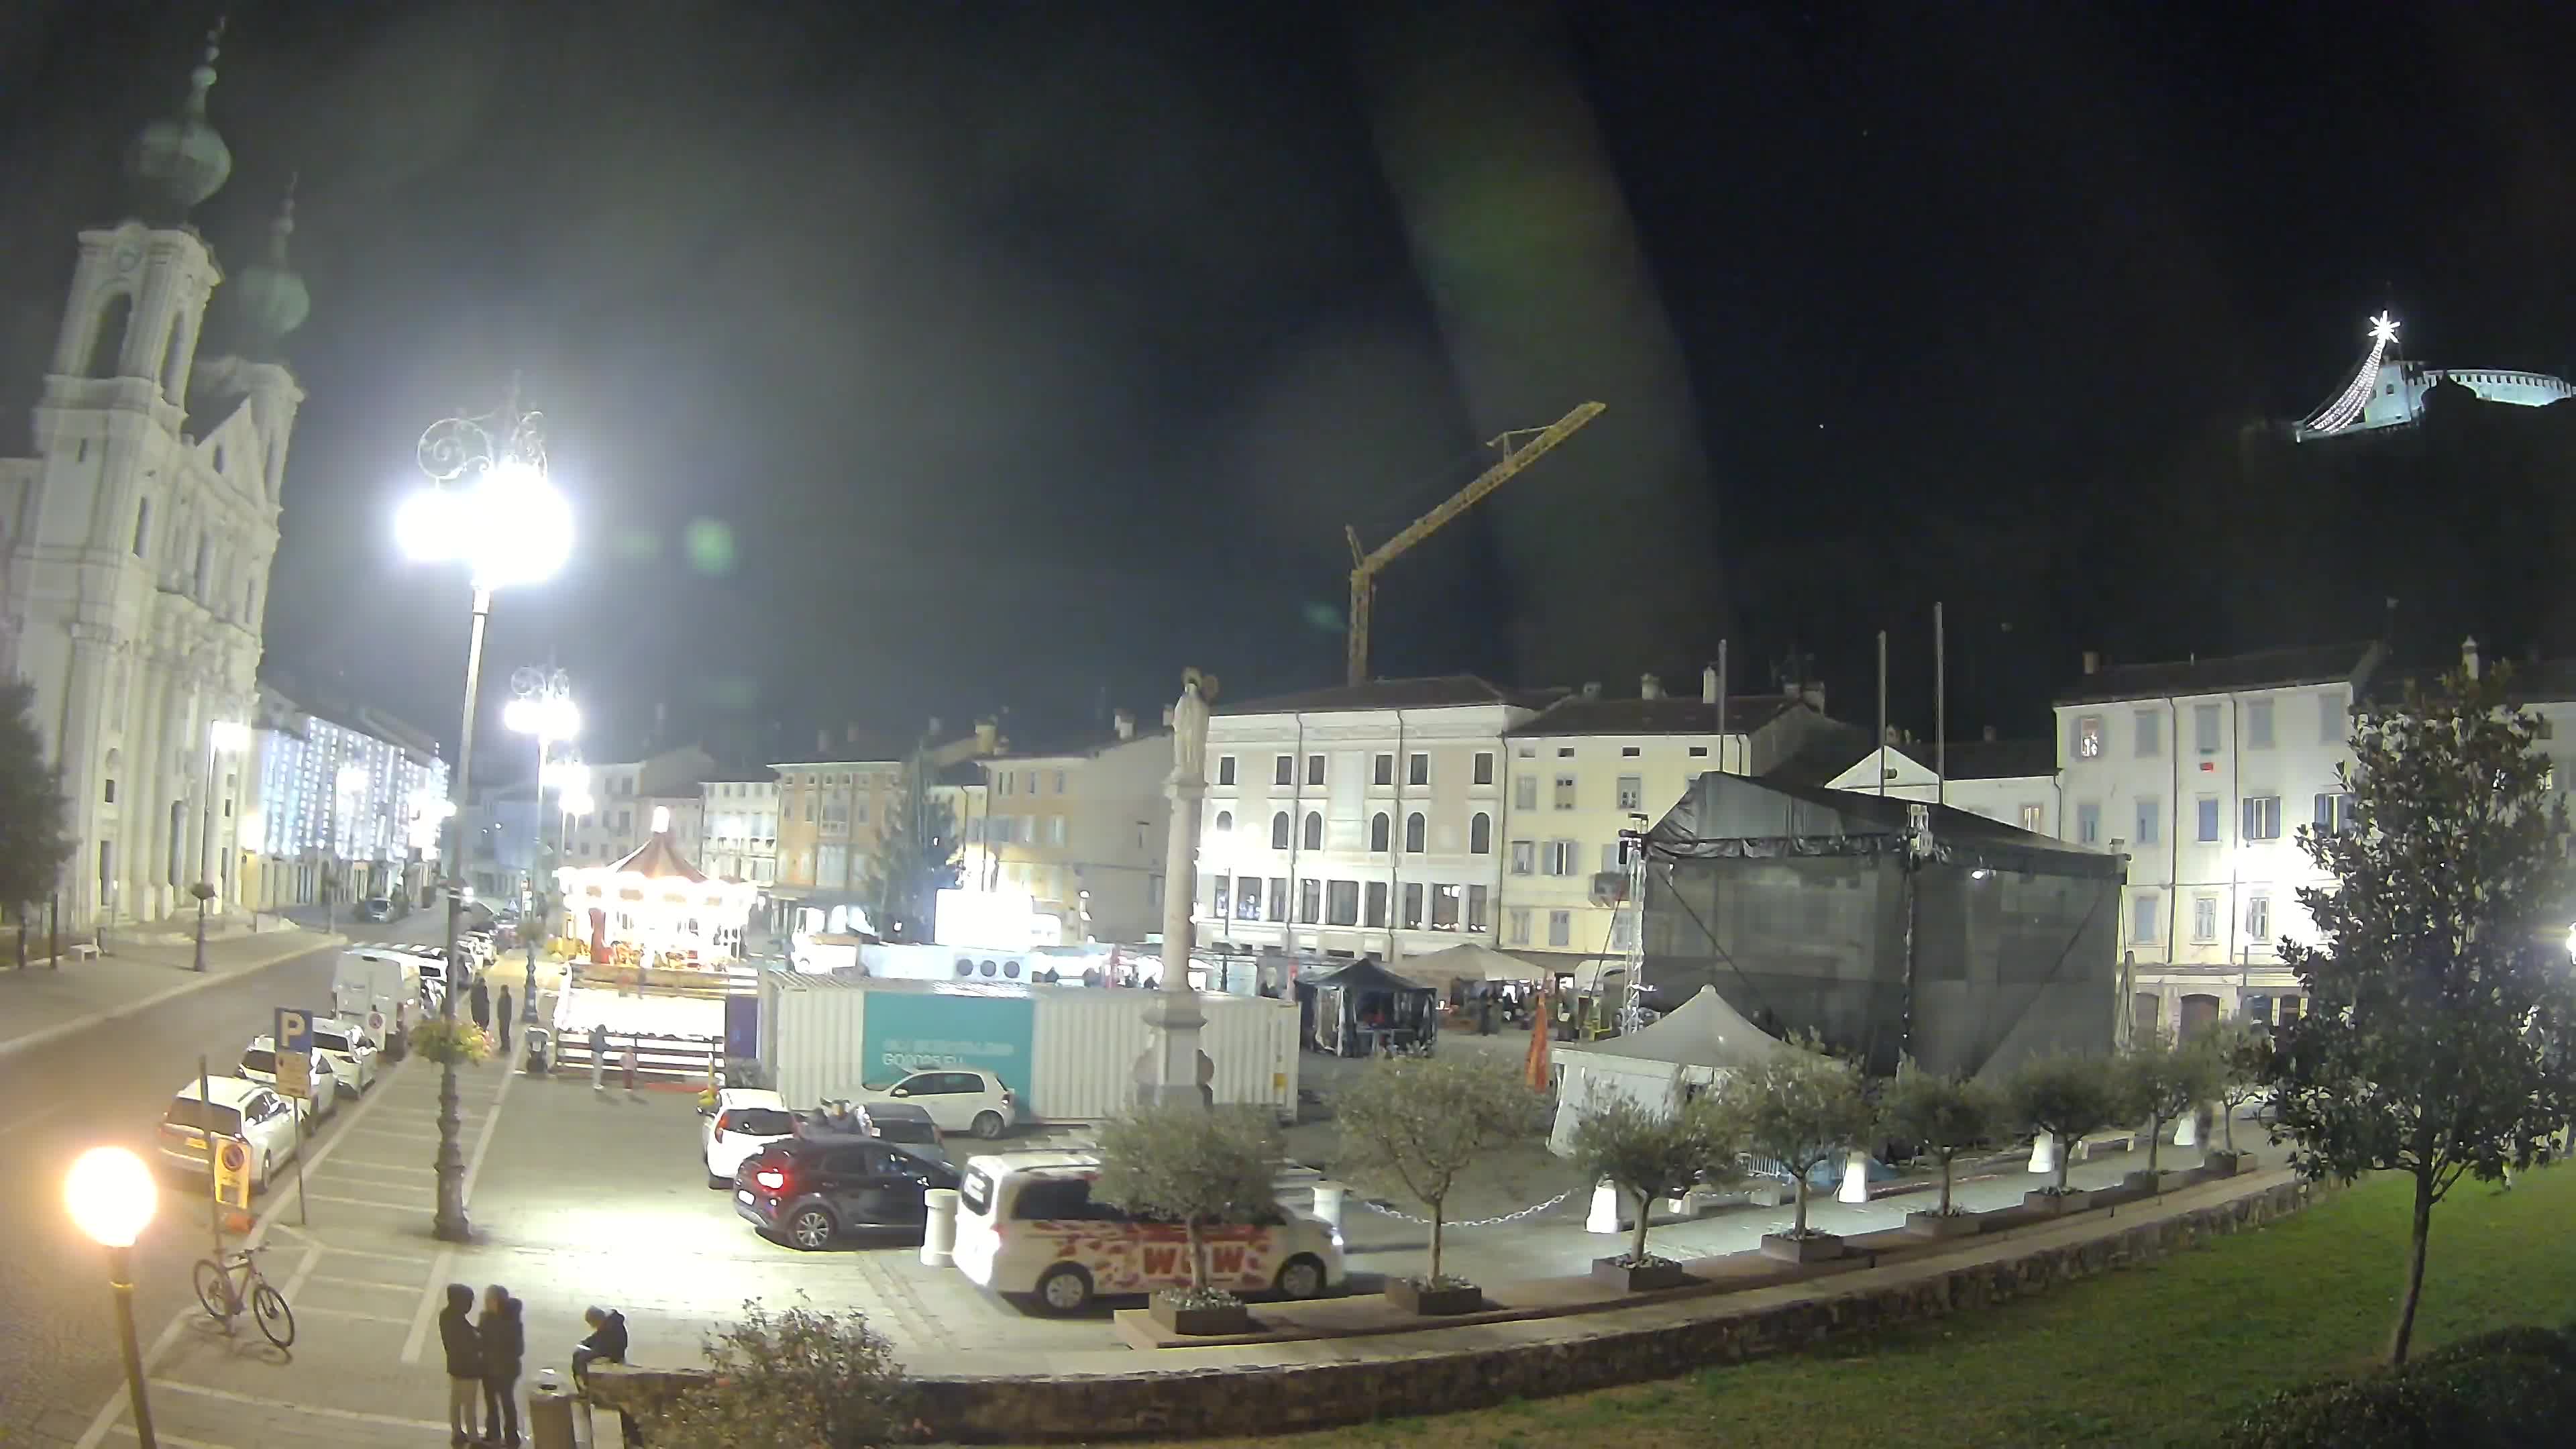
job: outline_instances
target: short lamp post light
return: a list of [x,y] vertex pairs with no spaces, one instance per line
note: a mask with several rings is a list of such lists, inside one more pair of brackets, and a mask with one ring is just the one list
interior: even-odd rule
[[250,742],[250,730],[239,722],[219,721],[210,725],[202,824],[200,870],[190,892],[197,902],[194,949],[192,970],[201,974],[208,969],[205,951],[207,907],[218,892],[212,882],[212,855],[214,846],[218,772],[221,757],[245,752]]
[[530,1026],[537,1023],[535,925],[547,916],[545,883],[535,878],[536,863],[543,848],[542,805],[552,745],[577,738],[581,722],[579,711],[572,699],[568,674],[561,670],[548,671],[530,667],[514,672],[512,683],[514,697],[504,711],[503,723],[512,731],[532,736],[536,742],[537,772],[533,794],[530,896],[527,913],[521,923],[525,963],[522,1002],[522,1021]]
[[[542,582],[559,571],[570,556],[574,526],[569,505],[548,477],[540,414],[518,412],[514,389],[512,403],[493,416],[446,418],[424,431],[416,455],[429,484],[404,502],[396,522],[400,545],[414,561],[465,564],[471,587],[471,623],[460,736],[451,797],[461,807],[468,799],[484,634],[495,590]],[[444,1241],[462,1241],[471,1236],[465,1206],[456,1069],[452,1057],[441,1064],[434,1234]],[[441,864],[447,898],[444,945],[451,980],[441,1002],[442,1019],[452,1027],[458,997],[465,985],[456,967],[465,896],[459,874],[465,853],[460,814],[450,815],[454,836]]]
[[152,1171],[129,1149],[99,1146],[84,1153],[75,1162],[65,1180],[64,1193],[68,1213],[83,1233],[107,1249],[112,1291],[134,1431],[143,1449],[157,1449],[133,1315],[132,1246],[155,1213],[158,1189]]

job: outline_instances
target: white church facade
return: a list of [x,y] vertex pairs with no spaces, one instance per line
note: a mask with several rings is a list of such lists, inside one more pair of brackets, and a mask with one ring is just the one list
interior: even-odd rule
[[[227,179],[231,157],[204,114],[216,54],[210,46],[179,115],[148,126],[126,156],[135,213],[119,224],[81,232],[61,325],[33,418],[34,457],[0,460],[0,523],[6,526],[0,665],[33,687],[35,722],[60,781],[75,849],[58,896],[66,925],[147,921],[195,909],[189,887],[203,879],[217,886],[219,910],[241,901],[236,863],[255,786],[244,729],[254,718],[267,586],[279,535],[284,466],[302,392],[276,347],[305,317],[306,291],[285,260],[292,205],[275,222],[266,256],[231,280],[186,216]],[[208,322],[228,348],[200,352]]]

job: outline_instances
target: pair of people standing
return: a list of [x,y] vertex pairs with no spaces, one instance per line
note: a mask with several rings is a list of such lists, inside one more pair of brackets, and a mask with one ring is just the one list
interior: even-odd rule
[[515,1384],[525,1355],[521,1302],[497,1284],[486,1289],[479,1323],[470,1317],[476,1303],[471,1287],[452,1283],[447,1290],[447,1306],[440,1316],[440,1330],[449,1384],[450,1426],[453,1446],[480,1445],[516,1449],[520,1442]]
[[[478,974],[474,979],[469,994],[470,1015],[478,1030],[490,1030],[495,1024],[492,997],[485,975]],[[509,987],[505,984],[500,990],[497,1016],[499,1053],[506,1059],[511,1049],[511,1034],[513,1022],[513,1003]]]

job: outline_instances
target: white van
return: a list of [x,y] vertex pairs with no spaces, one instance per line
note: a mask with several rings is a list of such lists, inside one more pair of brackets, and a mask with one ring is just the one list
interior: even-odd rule
[[344,950],[334,968],[332,987],[333,1011],[344,1019],[363,1021],[370,1010],[380,1011],[388,1022],[394,1019],[397,1003],[406,1003],[415,1014],[432,1000],[423,992],[424,961],[407,953],[375,947],[360,947]]
[[[1099,1295],[1131,1295],[1188,1285],[1187,1235],[1178,1224],[1142,1221],[1089,1197],[1100,1163],[1094,1152],[1031,1151],[972,1157],[964,1171],[954,1263],[970,1280],[999,1295],[1032,1295],[1048,1312],[1075,1313]],[[1251,1223],[1221,1225],[1204,1230],[1213,1286],[1239,1293],[1274,1293],[1282,1299],[1313,1299],[1345,1281],[1338,1237],[1329,1224],[1282,1210]]]

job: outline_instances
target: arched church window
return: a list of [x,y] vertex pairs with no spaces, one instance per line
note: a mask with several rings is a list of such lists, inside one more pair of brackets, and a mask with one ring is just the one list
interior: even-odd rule
[[212,560],[210,535],[200,534],[196,548],[193,575],[195,597],[201,602],[205,601],[208,591]]
[[116,375],[131,319],[133,300],[131,294],[120,292],[103,305],[96,327],[85,373],[92,378],[108,378]]

